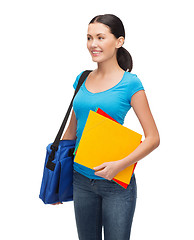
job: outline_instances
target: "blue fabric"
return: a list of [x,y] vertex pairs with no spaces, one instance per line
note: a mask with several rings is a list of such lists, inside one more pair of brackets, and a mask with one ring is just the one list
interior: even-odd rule
[[50,204],[58,202],[62,202],[71,201],[73,200],[73,156],[69,156],[69,153],[70,149],[74,149],[75,147],[75,140],[61,140],[59,143],[58,150],[56,151],[54,160],[52,161],[55,165],[55,166],[54,170],[49,169],[46,167],[47,161],[48,163],[48,158],[52,151],[51,148],[52,143],[47,146],[46,156],[43,174],[40,192],[39,197],[45,204]]
[[[83,130],[85,126],[90,109],[91,110],[95,111],[97,107],[100,108],[109,115],[122,125],[123,125],[125,116],[132,106],[130,105],[132,96],[137,92],[144,89],[143,85],[137,75],[129,72],[124,72],[123,76],[119,83],[113,87],[105,91],[94,93],[88,91],[85,85],[86,79],[83,83],[74,99],[73,104],[73,108],[76,116],[77,122],[77,129],[76,134],[77,138],[75,147],[77,147],[82,135]],[[74,162],[73,166],[76,171],[84,175],[89,178],[94,179],[105,179],[94,175],[94,171]],[[77,76],[73,86],[75,90],[79,80],[79,79],[83,71]]]
[[137,187],[136,183],[135,174],[131,179],[131,181],[127,188],[128,189],[121,188],[119,185],[112,181],[106,180],[95,180],[89,179],[78,172],[74,171],[73,178],[73,194],[75,215],[78,234],[79,240],[90,240],[95,239],[102,240],[102,225],[104,229],[104,239],[109,240],[125,240],[130,239],[131,228],[136,205],[137,193]]

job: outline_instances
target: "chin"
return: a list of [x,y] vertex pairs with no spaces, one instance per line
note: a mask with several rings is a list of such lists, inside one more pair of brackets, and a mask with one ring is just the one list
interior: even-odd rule
[[97,63],[101,63],[105,61],[107,59],[98,59],[92,58],[92,61]]

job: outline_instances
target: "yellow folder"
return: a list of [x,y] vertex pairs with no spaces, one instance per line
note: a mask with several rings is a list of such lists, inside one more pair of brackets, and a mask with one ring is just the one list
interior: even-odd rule
[[[142,135],[114,121],[91,110],[90,110],[77,151],[77,152],[73,161],[92,169],[97,166],[101,165],[102,163],[107,162],[116,161],[126,157],[137,148],[141,141]],[[115,178],[127,184],[129,184],[133,170],[134,165],[132,165],[119,172],[115,177]]]

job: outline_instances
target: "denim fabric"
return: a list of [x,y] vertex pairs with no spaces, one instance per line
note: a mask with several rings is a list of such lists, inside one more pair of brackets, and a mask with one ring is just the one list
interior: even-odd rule
[[137,191],[135,175],[132,176],[131,181],[126,190],[113,181],[105,180],[90,179],[79,173],[74,170],[73,179],[73,195],[75,215],[78,234],[80,240],[102,240],[102,225],[104,229],[104,240],[130,240],[130,235],[132,222],[136,205]]

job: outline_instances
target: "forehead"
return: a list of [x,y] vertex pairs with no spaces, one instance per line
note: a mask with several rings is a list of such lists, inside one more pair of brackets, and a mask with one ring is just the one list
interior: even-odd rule
[[94,35],[96,35],[100,33],[105,34],[111,34],[109,27],[104,24],[100,23],[99,23],[95,22],[97,23],[92,23],[88,25],[88,29],[87,34]]

